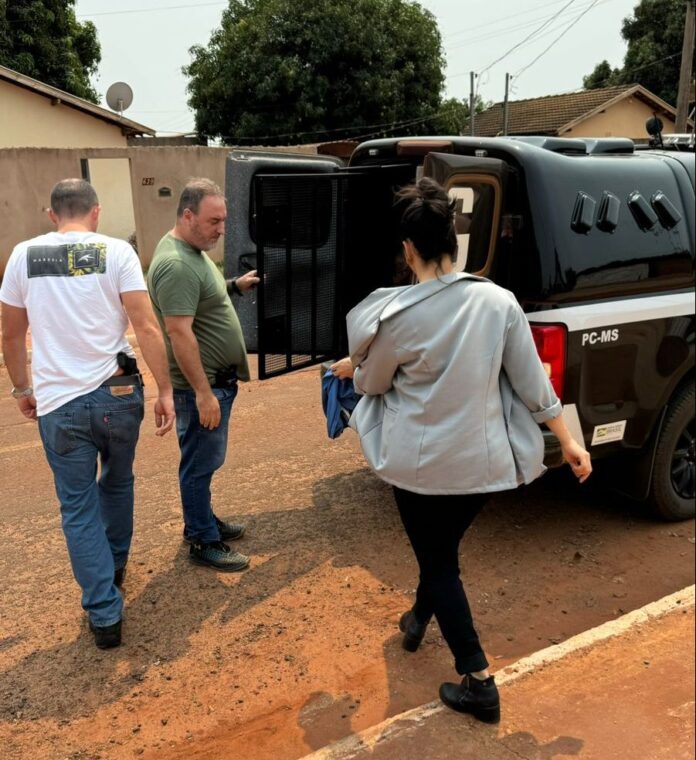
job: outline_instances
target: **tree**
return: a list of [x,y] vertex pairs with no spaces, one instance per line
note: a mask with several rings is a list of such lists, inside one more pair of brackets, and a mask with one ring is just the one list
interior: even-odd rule
[[634,15],[624,19],[621,34],[628,44],[622,69],[612,69],[606,60],[596,66],[594,71],[582,80],[586,89],[623,84],[639,83],[669,103],[676,104],[679,78],[680,60],[684,30],[686,7],[684,0],[641,0],[634,9]]
[[[421,134],[452,135],[466,134],[469,127],[469,116],[470,110],[468,101],[462,101],[455,98],[450,98],[442,102],[436,117],[424,124],[425,128],[420,130]],[[492,103],[483,101],[480,95],[476,95],[475,113],[480,113],[490,107]]]
[[221,27],[214,31],[208,45],[191,47],[192,63],[183,69],[188,78],[189,105],[195,110],[197,131],[204,135],[221,138],[226,142],[275,144],[355,137],[378,132],[414,134],[428,116],[438,111],[444,79],[441,40],[434,16],[411,0],[317,0],[299,3],[294,0],[231,0],[223,14]]
[[606,59],[599,63],[595,68],[591,74],[583,77],[583,85],[585,89],[595,89],[613,86],[620,83],[621,70],[617,68],[612,69],[610,64]]
[[101,51],[95,26],[90,22],[78,22],[74,10],[75,0],[0,0],[0,64],[50,85],[91,101],[98,102],[98,96],[90,81],[101,59]]

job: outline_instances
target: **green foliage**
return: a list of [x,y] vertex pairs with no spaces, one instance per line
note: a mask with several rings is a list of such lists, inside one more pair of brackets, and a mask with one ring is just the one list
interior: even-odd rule
[[[470,110],[468,101],[462,101],[455,98],[451,98],[442,102],[437,117],[427,122],[421,130],[421,134],[450,135],[456,135],[467,134]],[[475,104],[475,113],[480,113],[490,107],[492,103],[484,102],[481,97],[477,96]]]
[[101,51],[95,26],[90,22],[78,23],[74,10],[75,0],[0,0],[0,64],[50,85],[97,103],[99,97],[90,82],[90,76],[94,74],[101,59]]
[[641,0],[635,8],[633,16],[625,18],[622,25],[622,35],[628,44],[622,69],[612,69],[607,61],[598,64],[594,71],[583,80],[585,88],[590,89],[621,84],[639,83],[672,105],[676,105],[686,9],[685,0]]
[[606,59],[597,65],[591,74],[583,77],[583,85],[585,89],[596,89],[606,87],[614,86],[620,83],[621,70],[617,68],[613,69]]
[[438,111],[444,81],[441,39],[434,16],[411,0],[317,0],[299,3],[294,0],[231,0],[223,14],[221,27],[213,32],[208,45],[191,48],[192,62],[183,71],[189,78],[189,104],[196,112],[196,127],[200,134],[222,138],[225,142],[277,144],[292,142],[309,142],[358,136],[394,127],[401,134],[418,134],[425,117]]

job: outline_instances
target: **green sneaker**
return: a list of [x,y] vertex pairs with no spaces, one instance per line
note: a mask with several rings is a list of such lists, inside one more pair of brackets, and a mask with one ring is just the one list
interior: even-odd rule
[[250,558],[240,553],[231,551],[229,546],[221,541],[207,543],[191,543],[190,548],[190,558],[192,562],[227,572],[236,572],[246,569],[250,563]]

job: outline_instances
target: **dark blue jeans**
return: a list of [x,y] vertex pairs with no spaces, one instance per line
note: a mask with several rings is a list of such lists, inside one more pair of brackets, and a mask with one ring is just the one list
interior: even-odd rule
[[220,404],[221,416],[220,424],[212,431],[201,426],[195,399],[195,393],[191,390],[174,390],[177,434],[181,453],[179,472],[180,489],[183,511],[185,535],[192,540],[200,542],[214,542],[221,538],[216,524],[211,503],[210,487],[213,475],[224,464],[228,439],[228,429],[232,406],[237,394],[237,384],[228,389],[212,389]]
[[[134,480],[132,467],[144,409],[143,393],[140,387],[126,395],[113,395],[110,388],[101,387],[91,393],[81,396],[38,418],[39,429],[48,462],[53,472],[56,490],[60,505],[62,524],[74,575],[82,590],[82,604],[94,625],[105,626],[118,622],[122,617],[123,603],[120,591],[113,583],[115,570],[124,566],[127,562],[133,530]],[[102,468],[97,479],[97,463],[99,459]]]

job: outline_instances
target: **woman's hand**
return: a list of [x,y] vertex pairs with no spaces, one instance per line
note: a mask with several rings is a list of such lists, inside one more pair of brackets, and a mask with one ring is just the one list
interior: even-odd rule
[[336,378],[343,379],[349,379],[353,378],[354,372],[354,368],[349,357],[346,357],[333,364],[330,369]]
[[570,466],[574,474],[582,484],[588,478],[592,471],[592,467],[589,452],[570,437],[567,442],[562,445],[562,451],[564,459]]

